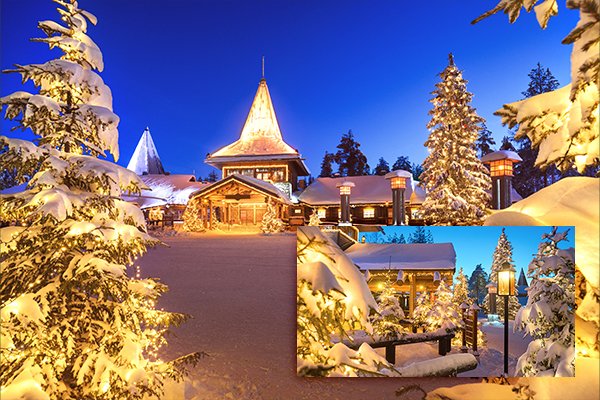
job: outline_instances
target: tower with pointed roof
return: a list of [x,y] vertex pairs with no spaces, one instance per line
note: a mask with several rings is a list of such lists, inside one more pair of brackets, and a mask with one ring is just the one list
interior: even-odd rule
[[232,174],[244,175],[273,183],[290,183],[292,190],[297,190],[297,177],[310,175],[308,170],[299,152],[284,141],[281,132],[270,95],[266,80],[263,75],[260,81],[254,99],[238,140],[207,155],[205,162],[221,170],[223,179]]
[[166,174],[165,173],[164,169],[148,127],[146,127],[127,166],[128,169],[139,175]]

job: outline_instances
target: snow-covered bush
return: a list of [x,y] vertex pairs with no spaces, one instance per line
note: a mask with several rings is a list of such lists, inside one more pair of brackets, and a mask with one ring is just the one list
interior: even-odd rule
[[450,53],[449,64],[440,74],[442,81],[437,83],[432,102],[434,106],[429,113],[432,117],[427,126],[430,133],[425,145],[429,150],[429,154],[423,163],[424,172],[420,176],[421,182],[427,192],[427,196],[422,206],[421,212],[431,224],[442,225],[480,225],[484,219],[490,198],[488,191],[491,187],[491,182],[487,168],[483,165],[477,155],[475,145],[483,120],[470,104],[473,96],[466,88],[467,81],[463,78],[462,73],[455,65]]
[[[363,276],[341,249],[316,227],[302,227],[298,229],[297,242],[298,265],[297,270],[297,371],[299,375],[308,376],[372,376],[393,374],[392,367],[366,344],[361,345],[358,351],[353,350],[340,342],[344,339],[350,339],[349,330],[361,329],[372,335],[373,329],[369,321],[369,314],[378,308]],[[335,343],[331,336],[338,338]]]
[[261,230],[264,234],[268,234],[281,232],[284,230],[285,226],[284,222],[278,218],[277,213],[275,206],[272,202],[268,202],[266,211],[263,216],[261,223]]
[[408,331],[400,324],[405,317],[404,313],[401,307],[393,285],[395,283],[391,280],[389,275],[386,275],[386,279],[383,283],[382,289],[377,298],[379,312],[374,314],[373,315],[371,320],[375,334],[380,336],[393,338]]
[[413,311],[412,316],[413,323],[415,327],[421,327],[425,325],[427,315],[431,309],[431,304],[432,306],[430,295],[426,290],[420,293],[415,302],[415,307]]
[[62,51],[62,57],[40,64],[16,66],[24,81],[31,80],[39,89],[39,93],[16,92],[0,99],[7,118],[15,120],[20,129],[30,129],[37,137],[36,143],[0,136],[0,160],[4,168],[15,168],[20,182],[32,175],[25,191],[1,197],[0,219],[3,223],[16,221],[16,226],[1,227],[0,282],[1,351],[2,365],[0,372],[0,398],[64,399],[68,398],[123,399],[140,398],[150,395],[161,397],[163,381],[168,378],[181,378],[180,363],[198,358],[195,354],[166,364],[157,357],[157,350],[166,343],[164,336],[169,326],[183,321],[185,316],[155,309],[155,302],[167,288],[154,279],[135,279],[127,275],[127,269],[155,240],[147,235],[143,214],[137,207],[120,199],[123,191],[138,192],[145,187],[136,174],[111,162],[97,159],[108,151],[118,158],[118,117],[112,112],[112,93],[95,71],[103,70],[102,53],[87,34],[88,23],[96,24],[96,17],[79,7],[77,1],[57,1],[63,24],[44,20],[38,25],[48,37],[36,39]]
[[442,280],[436,290],[434,299],[429,310],[426,315],[424,323],[428,331],[434,331],[440,329],[444,329],[449,332],[454,331],[463,326],[462,319],[456,306],[453,302],[453,296],[452,292],[446,283]]
[[575,341],[574,336],[575,331],[574,316],[575,305],[574,260],[574,249],[562,250],[558,248],[558,243],[567,239],[568,230],[560,233],[555,226],[551,233],[543,235],[537,254],[529,265],[528,275],[531,279],[528,291],[528,303],[518,312],[515,322],[515,329],[523,331],[533,339],[525,353],[519,358],[516,369],[519,375],[530,376],[574,376]]
[[[512,128],[519,125],[514,138],[529,137],[533,146],[539,149],[536,165],[542,168],[552,164],[564,171],[575,166],[581,173],[587,165],[598,165],[600,160],[599,123],[600,54],[600,0],[566,0],[566,7],[579,11],[580,18],[577,25],[563,41],[563,44],[573,44],[571,59],[571,83],[556,90],[513,103],[506,104],[495,114],[502,117],[502,122]],[[475,20],[474,23],[500,11],[506,12],[512,24],[518,18],[523,7],[527,12],[534,11],[538,22],[542,29],[546,28],[550,18],[558,14],[557,0],[501,0],[496,7]]]
[[[514,265],[512,254],[513,248],[505,233],[505,229],[503,228],[494,251],[490,275],[490,283],[494,283],[497,287],[498,281],[497,273],[502,268],[505,263],[509,263],[511,266]],[[515,278],[514,290],[515,296],[508,296],[509,320],[514,320],[516,314],[521,307],[516,294],[518,293],[516,280]],[[503,321],[504,318],[505,299],[500,296],[496,296],[496,312]],[[489,294],[486,294],[482,306],[489,315],[490,307],[490,301]]]
[[309,222],[308,225],[311,226],[319,226],[321,222],[318,213],[316,209],[314,209],[313,208],[312,213],[309,218]]

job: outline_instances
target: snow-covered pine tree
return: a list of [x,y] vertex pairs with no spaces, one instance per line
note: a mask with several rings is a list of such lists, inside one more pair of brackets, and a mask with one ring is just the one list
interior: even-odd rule
[[311,226],[319,226],[321,222],[320,218],[319,217],[317,209],[312,209],[312,213],[309,217],[309,220],[308,225]]
[[413,323],[415,327],[421,327],[426,324],[426,320],[427,315],[431,309],[432,305],[430,295],[427,291],[423,291],[417,297],[415,303],[415,307],[412,314]]
[[449,64],[440,74],[441,82],[437,84],[431,101],[434,107],[429,113],[432,117],[427,126],[431,133],[424,145],[429,148],[429,154],[423,163],[424,172],[419,177],[427,192],[427,196],[422,206],[422,213],[426,216],[428,223],[439,225],[480,225],[485,217],[490,197],[491,182],[488,171],[477,156],[475,145],[483,119],[477,115],[475,110],[470,104],[473,96],[466,88],[467,81],[462,77],[462,72],[456,67],[452,54],[449,54]]
[[281,232],[283,231],[285,226],[282,220],[278,218],[277,212],[274,204],[270,200],[266,205],[267,207],[266,212],[264,213],[261,224],[261,231],[265,234],[269,234]]
[[434,299],[428,312],[425,317],[425,325],[430,332],[439,329],[445,329],[448,331],[453,331],[459,328],[463,325],[459,310],[453,302],[453,294],[447,284],[442,280],[436,290]]
[[[491,267],[490,278],[490,283],[498,284],[497,276],[498,270],[500,270],[505,263],[514,264],[512,253],[513,248],[505,233],[505,229],[503,228],[495,249],[493,254],[493,258]],[[515,278],[515,295],[508,298],[509,302],[509,320],[513,320],[521,306],[516,295],[518,292]],[[500,296],[496,296],[496,309],[497,313],[502,321],[504,318],[504,299]],[[490,309],[489,298],[489,294],[486,294],[482,307],[488,314]]]
[[134,205],[120,199],[122,191],[138,192],[145,186],[134,173],[111,162],[97,159],[107,151],[118,158],[118,117],[112,112],[112,93],[95,71],[104,69],[101,51],[87,34],[88,23],[96,24],[96,16],[79,8],[76,1],[56,0],[63,24],[44,20],[37,25],[48,36],[37,40],[62,51],[62,56],[42,64],[17,65],[15,71],[39,88],[39,93],[16,92],[0,99],[8,118],[14,120],[21,129],[30,129],[37,137],[36,143],[2,136],[0,140],[2,165],[7,168],[16,168],[20,182],[28,175],[32,176],[25,191],[1,197],[0,221],[17,221],[17,225],[1,227],[2,244],[0,273],[1,357],[0,381],[2,398],[71,399],[138,399],[150,395],[161,397],[165,378],[182,378],[178,367],[184,361],[197,360],[195,354],[166,364],[157,357],[157,350],[166,343],[164,335],[169,326],[183,321],[185,316],[155,309],[155,302],[167,288],[154,279],[134,279],[126,271],[154,240],[147,233],[142,212]]
[[530,264],[528,270],[528,275],[531,279],[528,291],[528,302],[518,313],[515,322],[515,329],[523,331],[534,339],[528,346],[527,351],[519,358],[516,368],[517,374],[525,376],[554,376],[565,377],[574,376],[575,342],[575,333],[574,314],[575,310],[574,249],[560,250],[557,243],[567,240],[568,230],[559,233],[555,226],[549,234],[544,234],[536,255]]
[[393,338],[408,331],[399,323],[406,317],[401,307],[393,285],[394,283],[391,278],[390,274],[386,274],[386,278],[381,291],[377,297],[377,301],[379,309],[379,313],[374,314],[371,320],[373,327],[374,333],[382,337]]
[[461,266],[457,275],[455,281],[453,288],[453,302],[459,311],[461,304],[465,303],[471,305],[474,301],[469,297],[468,284],[468,278],[464,274],[463,269]]
[[[567,86],[520,101],[506,104],[494,114],[502,116],[502,122],[510,128],[518,125],[516,139],[526,136],[530,139],[533,147],[540,149],[535,164],[541,168],[554,164],[561,172],[575,167],[581,173],[589,166],[598,166],[600,161],[599,131],[600,75],[600,28],[600,15],[598,11],[600,0],[566,0],[566,7],[579,11],[580,18],[577,25],[563,40],[563,44],[573,44],[571,59],[571,83]],[[551,17],[558,15],[558,6],[556,0],[538,0],[534,1],[512,0],[500,0],[496,7],[477,18],[474,23],[501,11],[507,14],[512,24],[519,17],[522,7],[527,12],[534,11],[538,22],[542,30],[546,28]]]

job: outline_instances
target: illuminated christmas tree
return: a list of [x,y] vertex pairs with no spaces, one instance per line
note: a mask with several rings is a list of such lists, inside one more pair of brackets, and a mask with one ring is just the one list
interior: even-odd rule
[[[118,118],[112,111],[112,93],[95,71],[103,70],[102,53],[86,33],[89,23],[96,24],[96,18],[88,12],[78,8],[77,1],[57,1],[63,24],[45,20],[37,24],[47,37],[36,39],[62,51],[62,57],[41,64],[17,65],[15,71],[39,88],[39,93],[16,92],[0,99],[8,118],[14,120],[21,129],[30,129],[37,137],[36,143],[0,136],[2,166],[16,169],[19,181],[31,176],[26,191],[2,196],[0,212],[2,242],[0,292],[2,363],[0,378],[1,398],[100,399],[120,399],[141,398],[147,395],[161,397],[163,381],[168,378],[182,378],[179,366],[182,362],[197,360],[196,354],[168,363],[158,360],[157,351],[165,342],[164,334],[169,326],[184,321],[184,315],[155,310],[155,303],[166,287],[153,279],[135,279],[128,276],[127,269],[155,240],[147,235],[143,214],[136,206],[119,199],[123,191],[139,192],[144,186],[135,173],[98,157],[109,151],[116,159],[118,155]],[[6,226],[6,222],[16,222],[16,226]]]
[[187,231],[196,232],[200,232],[205,230],[203,219],[201,217],[201,213],[202,205],[200,199],[190,199],[187,205],[182,217],[183,221],[183,229]]
[[276,233],[280,232],[284,230],[284,224],[282,220],[278,218],[277,212],[275,206],[272,202],[267,202],[267,209],[262,219],[261,227],[261,231],[266,234]]
[[490,198],[488,191],[492,188],[488,171],[478,158],[475,145],[483,120],[470,104],[473,96],[466,88],[467,81],[463,79],[461,71],[455,66],[452,54],[449,55],[449,66],[440,74],[442,81],[436,85],[432,102],[435,107],[428,113],[433,117],[427,126],[431,132],[425,144],[430,151],[423,164],[424,172],[419,176],[427,192],[427,196],[422,206],[422,212],[431,224],[444,225],[476,225],[481,224],[486,215],[486,211]]
[[528,270],[528,275],[531,279],[531,283],[528,289],[528,303],[518,312],[515,322],[515,329],[523,331],[534,339],[529,345],[527,350],[518,360],[516,370],[518,375],[529,376],[549,376],[570,377],[574,376],[575,347],[575,329],[574,316],[575,310],[574,249],[560,250],[557,244],[566,240],[568,231],[558,232],[555,226],[551,233],[542,235],[543,240],[538,247],[538,252],[530,264]]
[[400,334],[406,332],[406,329],[401,326],[400,323],[405,317],[394,288],[393,283],[388,274],[386,279],[383,283],[383,287],[377,299],[379,309],[379,313],[375,314],[372,319],[372,323],[375,334],[385,337],[396,337]]
[[[490,282],[497,286],[498,282],[497,273],[505,263],[514,264],[512,256],[512,252],[513,248],[506,235],[504,227],[495,248],[493,255],[490,277]],[[509,320],[513,320],[521,306],[516,295],[518,293],[516,279],[515,281],[515,295],[508,298],[509,314]],[[496,309],[497,313],[502,321],[504,318],[504,299],[499,296],[496,296]],[[489,314],[490,306],[490,301],[489,294],[487,294],[484,299],[482,306]]]

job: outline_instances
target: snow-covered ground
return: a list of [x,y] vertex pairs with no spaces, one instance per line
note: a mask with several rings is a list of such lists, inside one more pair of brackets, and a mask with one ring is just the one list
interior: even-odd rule
[[[162,246],[151,250],[140,260],[142,275],[159,277],[171,290],[160,299],[159,307],[192,315],[193,319],[176,329],[164,354],[165,360],[194,351],[204,351],[210,355],[193,368],[185,389],[169,388],[171,399],[182,399],[181,391],[185,390],[185,399],[313,399],[397,399],[394,392],[401,387],[416,383],[428,391],[436,387],[475,382],[472,378],[402,379],[335,379],[301,378],[296,376],[296,239],[294,234],[282,234],[269,236],[216,233],[163,236],[162,240],[171,247]],[[420,397],[415,393],[407,399]]]

